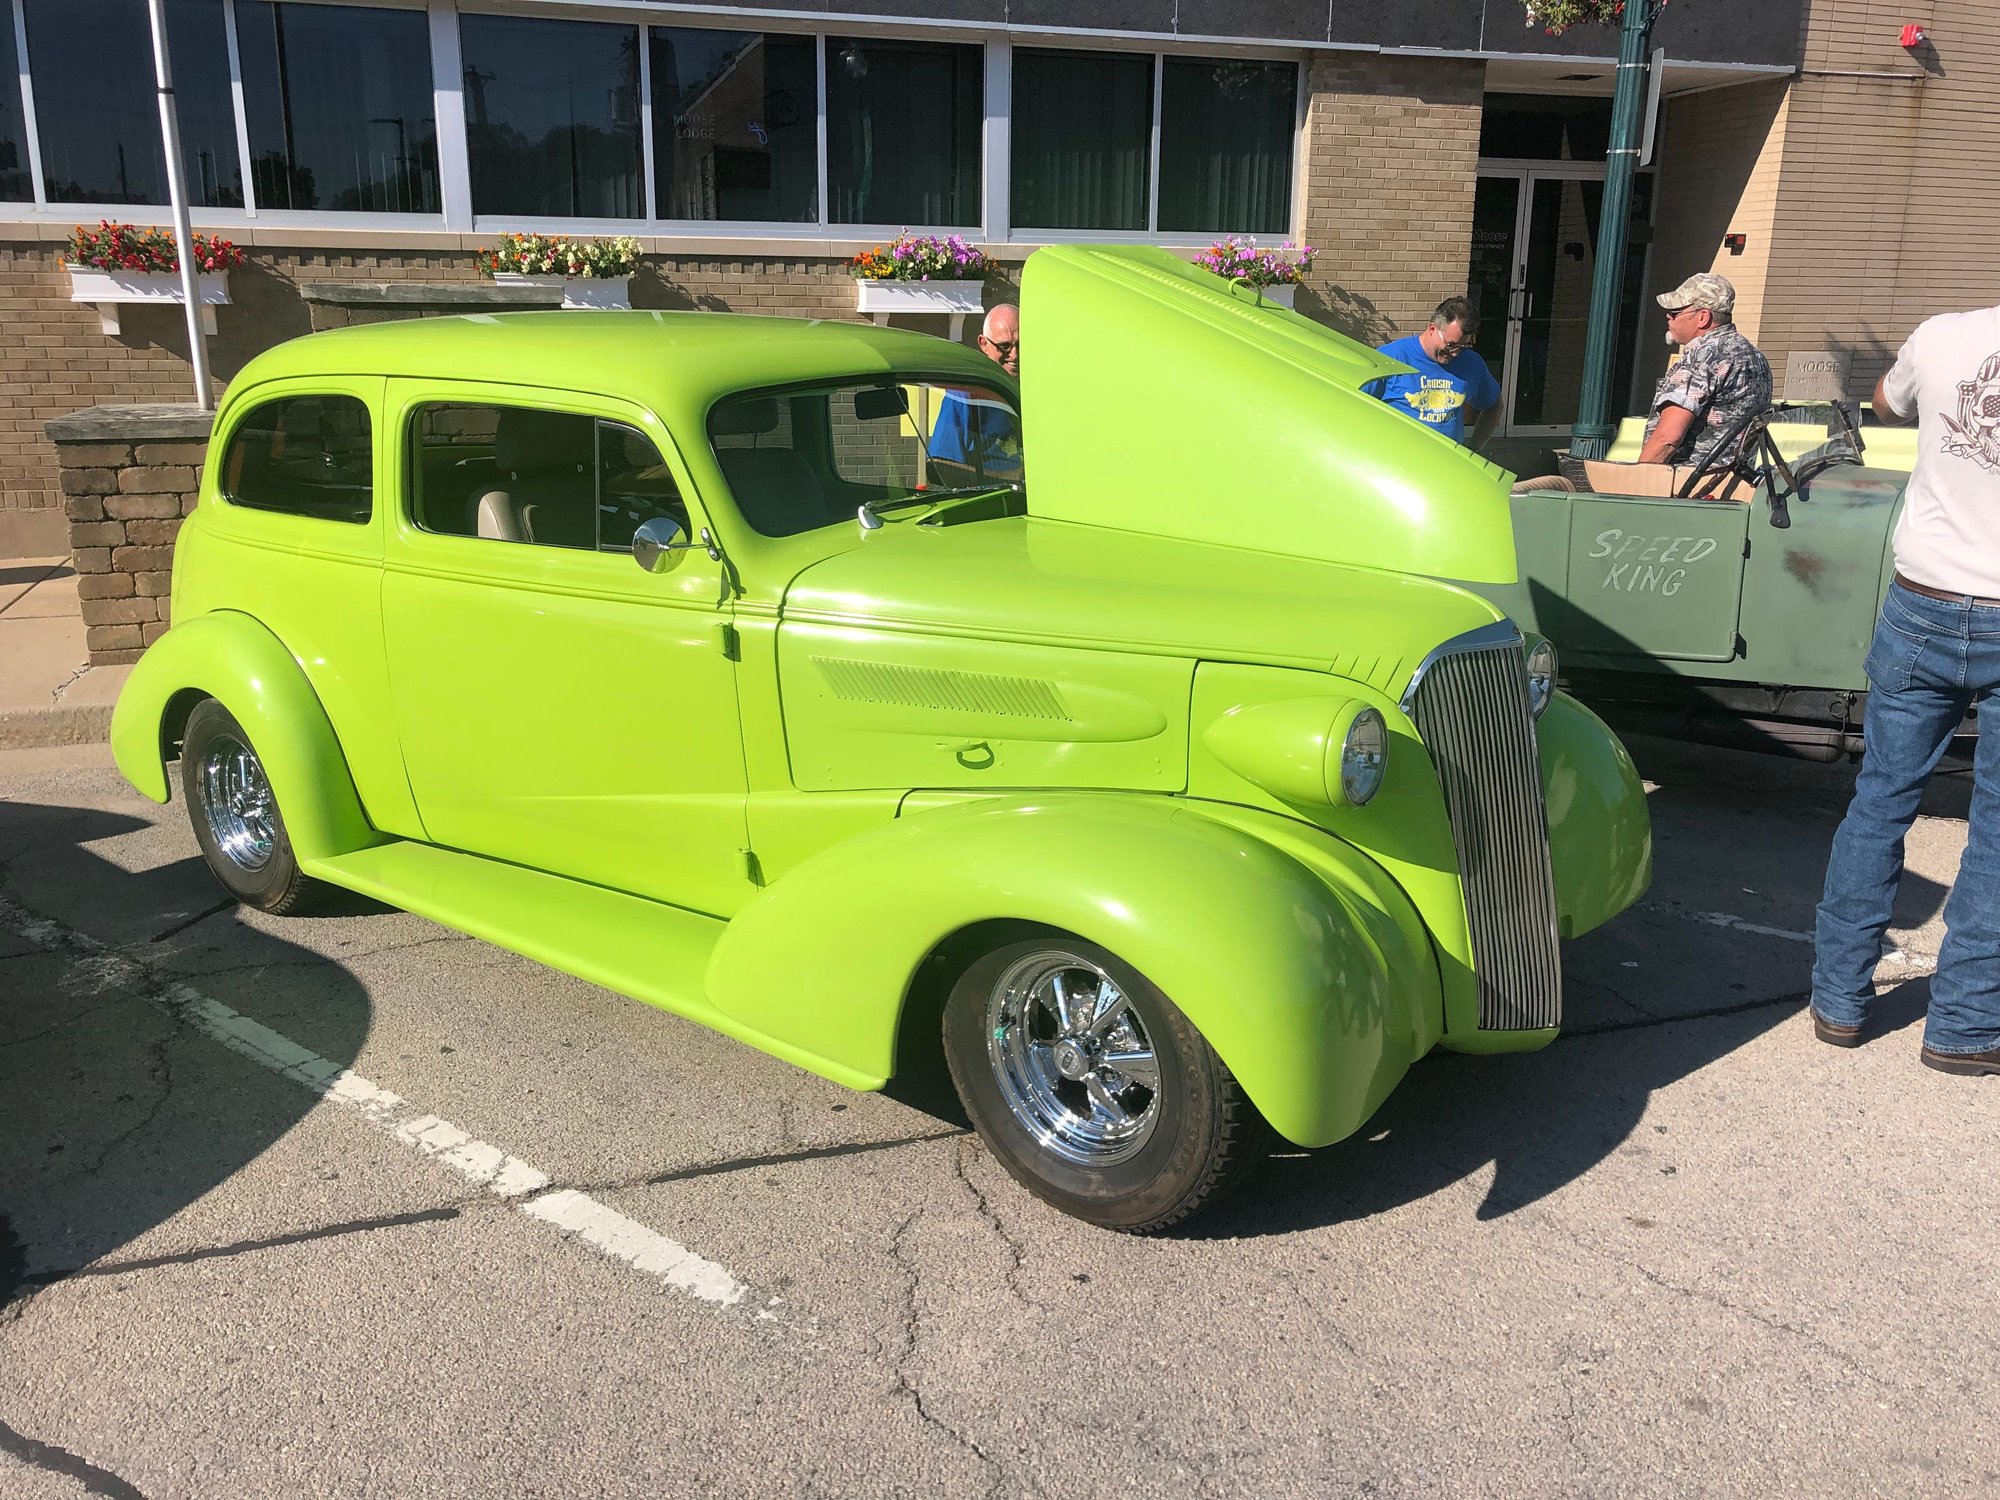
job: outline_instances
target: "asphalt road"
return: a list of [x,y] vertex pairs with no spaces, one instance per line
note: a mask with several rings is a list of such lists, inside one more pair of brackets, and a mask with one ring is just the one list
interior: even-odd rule
[[[343,915],[271,920],[229,907],[202,867],[179,805],[158,809],[123,786],[102,750],[0,753],[0,1498],[217,1496],[1993,1495],[2000,1486],[1996,1183],[2000,1080],[1953,1080],[1916,1064],[1939,909],[1963,847],[1964,778],[1945,779],[1915,835],[1897,954],[1882,969],[1892,1033],[1853,1053],[1814,1043],[1802,1013],[1812,906],[1848,772],[1645,742],[1659,869],[1646,905],[1567,948],[1569,1035],[1535,1057],[1427,1059],[1358,1139],[1275,1159],[1240,1199],[1175,1239],[1134,1241],[1057,1217],[1011,1183],[926,1078],[890,1096],[855,1095],[695,1027],[402,913],[353,902]],[[352,1076],[331,1096],[306,1085],[340,1068]]]

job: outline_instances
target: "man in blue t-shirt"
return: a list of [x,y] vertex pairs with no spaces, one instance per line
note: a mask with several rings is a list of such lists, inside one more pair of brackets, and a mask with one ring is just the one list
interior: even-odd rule
[[[1020,480],[1024,470],[1019,419],[1013,408],[990,393],[954,390],[942,403],[929,446],[929,457],[975,470],[977,479]],[[1016,305],[1004,303],[986,311],[978,343],[981,350],[1011,376],[1019,379],[1019,314]]]
[[1457,442],[1466,443],[1466,418],[1469,413],[1476,418],[1469,445],[1477,450],[1490,435],[1498,419],[1501,396],[1499,385],[1481,357],[1471,349],[1478,329],[1477,312],[1468,298],[1452,297],[1439,304],[1428,326],[1416,336],[1398,339],[1381,346],[1379,352],[1412,367],[1412,373],[1391,375],[1366,383],[1363,390]]

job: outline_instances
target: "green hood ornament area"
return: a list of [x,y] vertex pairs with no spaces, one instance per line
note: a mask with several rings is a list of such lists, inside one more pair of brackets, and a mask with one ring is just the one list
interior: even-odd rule
[[975,350],[900,329],[702,313],[533,313],[389,323],[306,336],[258,356],[230,384],[174,562],[172,626],[136,665],[117,707],[112,746],[125,777],[162,802],[176,779],[208,866],[238,900],[285,914],[338,886],[368,894],[679,1014],[853,1088],[878,1089],[913,1059],[942,1058],[975,1127],[1024,1186],[1069,1214],[1132,1233],[1168,1230],[1221,1196],[1275,1137],[1313,1148],[1353,1135],[1433,1048],[1496,1054],[1543,1047],[1562,1024],[1561,941],[1605,923],[1645,891],[1652,848],[1643,791],[1625,751],[1497,604],[1445,578],[1499,588],[1515,577],[1504,475],[1359,390],[1393,363],[1159,251],[1058,247],[1029,258],[1022,297],[1033,336],[1011,483],[938,438],[969,402],[1011,424],[1015,384]]

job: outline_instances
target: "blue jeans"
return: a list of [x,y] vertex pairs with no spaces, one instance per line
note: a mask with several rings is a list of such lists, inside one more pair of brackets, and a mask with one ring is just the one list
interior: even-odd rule
[[1866,704],[1864,757],[1852,802],[1835,836],[1817,921],[1811,1005],[1827,1021],[1856,1026],[1863,1021],[1903,867],[1904,842],[1931,774],[1971,706],[1978,705],[1980,726],[1967,843],[1944,913],[1947,931],[1932,984],[1924,1044],[1936,1052],[1971,1053],[2000,1047],[2000,692],[2000,608],[1938,601],[1891,584],[1865,665],[1872,688]]

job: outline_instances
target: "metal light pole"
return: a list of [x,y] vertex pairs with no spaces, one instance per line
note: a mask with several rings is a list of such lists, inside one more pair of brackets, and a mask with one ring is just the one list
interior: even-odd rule
[[174,219],[176,247],[185,307],[198,408],[204,412],[213,410],[199,290],[199,275],[194,256],[165,21],[164,0],[148,0],[159,107],[170,198]]
[[1650,33],[1665,0],[1627,0],[1622,21],[1620,51],[1600,219],[1578,419],[1572,429],[1571,455],[1581,459],[1604,459],[1616,434],[1617,424],[1610,420],[1610,383],[1615,354],[1627,248],[1627,230],[1635,166],[1640,153]]

